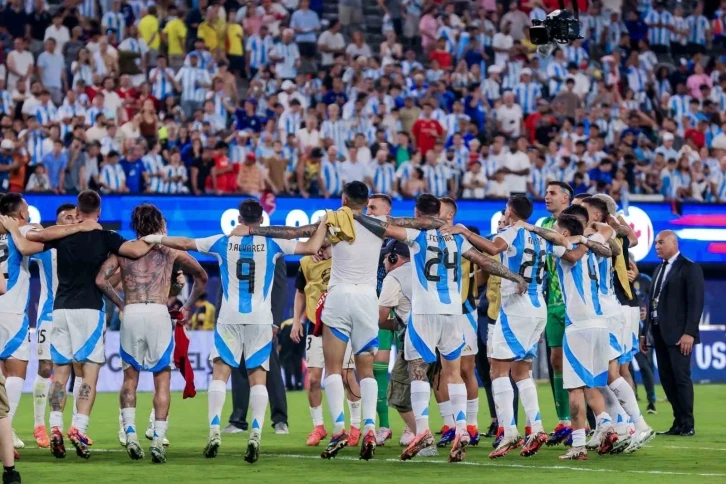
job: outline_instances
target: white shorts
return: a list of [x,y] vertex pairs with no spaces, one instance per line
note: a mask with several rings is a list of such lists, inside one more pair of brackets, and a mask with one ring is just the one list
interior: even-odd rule
[[36,352],[40,361],[47,361],[52,360],[50,348],[50,338],[53,325],[52,320],[42,320],[37,322],[36,329]]
[[493,328],[492,343],[492,354],[491,358],[499,360],[532,361],[537,355],[537,351],[541,337],[546,325],[547,317],[546,307],[542,306],[538,308],[534,307],[528,295],[522,296],[515,294],[502,296],[500,309],[497,321]]
[[490,324],[486,323],[488,324],[487,331],[487,358],[492,358],[493,352],[493,343],[492,345],[494,329],[496,325],[497,324]]
[[272,348],[272,324],[251,324],[247,325],[233,324],[217,324],[214,329],[214,347],[210,354],[210,361],[219,358],[230,367],[238,368],[243,354],[245,358],[245,365],[248,371],[260,367],[267,371],[269,370],[269,359]]
[[50,339],[51,349],[51,358],[54,364],[68,365],[73,361],[83,363],[90,362],[100,364],[105,363],[105,311],[90,309],[59,309],[53,311],[53,324]]
[[[306,342],[306,363],[308,368],[324,368],[324,357],[322,345],[322,337],[318,336],[308,335]],[[347,344],[343,364],[343,369],[355,369],[355,364],[350,343]]]
[[443,359],[454,360],[460,357],[465,344],[464,337],[461,330],[461,326],[458,322],[462,315],[446,315],[410,314],[404,345],[404,356],[407,361],[421,359],[430,364],[436,362],[436,350],[438,349]]
[[499,360],[532,361],[537,355],[537,351],[541,337],[546,325],[547,317],[514,316],[508,316],[500,310],[499,318],[492,329],[491,358]]
[[622,310],[618,310],[618,312],[610,315],[607,319],[607,324],[609,332],[609,361],[618,359],[624,354],[623,345],[623,338],[625,323],[624,315]]
[[321,316],[322,322],[340,339],[351,345],[354,354],[368,353],[375,354],[378,349],[378,334],[379,330],[378,323],[378,301],[374,287],[363,285],[357,285],[343,284],[329,288]]
[[143,370],[155,373],[162,371],[171,367],[172,363],[174,344],[174,324],[171,320],[167,307],[161,304],[142,304],[126,304],[120,326],[120,355],[123,369],[132,367],[139,371]]
[[640,307],[629,307],[631,314],[631,343],[632,345],[631,352],[634,356],[634,354],[639,351],[639,345],[640,323]]
[[478,324],[476,311],[466,314],[462,314],[458,321],[461,330],[463,334],[465,345],[460,356],[475,356],[478,352]]
[[29,361],[30,353],[30,344],[29,321],[27,315],[10,313],[0,313],[0,348],[2,348],[0,355],[0,360],[5,360],[9,358],[14,358],[23,361]]
[[572,389],[584,387],[593,388],[607,385],[608,367],[609,332],[608,328],[577,328],[571,325],[565,329],[563,341],[563,381],[565,389]]
[[630,306],[621,306],[621,310],[623,315],[623,324],[621,334],[621,348],[622,352],[618,359],[619,364],[628,364],[632,359],[632,355],[633,343],[631,334],[632,318],[632,312]]

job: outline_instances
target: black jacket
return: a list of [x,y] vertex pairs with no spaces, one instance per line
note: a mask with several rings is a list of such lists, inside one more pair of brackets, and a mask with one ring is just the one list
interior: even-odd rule
[[[688,334],[694,337],[694,344],[700,343],[699,327],[704,305],[704,281],[702,269],[691,260],[680,254],[674,262],[663,283],[658,302],[658,324],[664,342],[668,345],[675,345],[683,334]],[[650,289],[650,302],[654,299],[659,266],[652,276],[653,280]],[[652,328],[651,308],[649,306],[643,334],[647,334],[648,330]]]

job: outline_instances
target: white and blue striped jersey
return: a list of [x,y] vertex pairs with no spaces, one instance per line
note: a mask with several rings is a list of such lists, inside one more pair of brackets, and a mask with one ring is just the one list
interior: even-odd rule
[[546,71],[549,78],[550,78],[548,87],[550,97],[553,97],[559,94],[565,82],[568,72],[565,64],[557,61],[553,61],[548,64]]
[[122,166],[118,163],[114,165],[108,164],[104,165],[100,172],[100,181],[110,190],[115,191],[120,189],[125,186],[125,173]]
[[154,193],[167,193],[164,187],[165,184],[161,176],[153,176],[163,172],[165,165],[162,156],[158,154],[156,155],[150,153],[141,158],[146,171],[149,175],[149,190]]
[[444,116],[443,120],[439,121],[446,132],[447,138],[448,140],[452,137],[454,133],[461,133],[460,124],[461,120],[469,121],[470,117],[467,115],[462,113],[462,114],[451,113]]
[[82,17],[87,17],[85,18],[93,19],[97,18],[98,14],[97,7],[97,0],[82,0],[82,2],[78,5],[79,13]]
[[272,289],[276,260],[280,255],[294,254],[297,246],[297,241],[277,239],[251,235],[243,237],[217,235],[195,240],[197,251],[215,256],[219,262],[223,296],[217,324],[271,325],[272,321],[270,296]]
[[85,126],[93,126],[98,115],[104,113],[103,108],[99,108],[94,105],[87,110],[85,114]]
[[679,125],[680,125],[682,117],[686,115],[689,111],[690,100],[690,96],[676,94],[671,97],[668,102],[668,107],[674,114],[674,118]]
[[4,89],[0,93],[0,113],[8,116],[12,114],[14,107],[14,102],[13,104],[11,93]]
[[710,29],[710,24],[707,18],[702,15],[697,16],[691,15],[686,19],[686,23],[688,30],[688,43],[691,43],[706,46],[707,34]]
[[207,70],[210,74],[214,74],[218,68],[214,59],[208,51],[204,50],[199,51],[195,50],[187,54],[185,58],[184,65],[186,67],[191,67],[191,55],[196,54],[198,58],[198,67],[202,69]]
[[[134,60],[135,64],[139,67],[141,64],[141,57],[142,57],[145,56],[149,49],[145,41],[141,38],[137,39],[130,37],[123,40],[118,47],[118,50],[140,54],[140,57]],[[142,76],[145,72],[141,74]]]
[[521,106],[524,113],[526,115],[536,112],[537,108],[537,100],[542,94],[541,88],[539,84],[534,82],[524,83],[520,82],[514,87],[513,91],[517,99],[518,104]]
[[340,164],[336,161],[332,162],[326,159],[321,165],[321,176],[325,190],[332,196],[339,196],[342,192],[342,181],[340,171]]
[[[521,296],[534,308],[546,308],[543,296],[543,280],[546,268],[546,260],[545,241],[539,236],[520,227],[514,227],[510,226],[496,235],[495,239],[500,237],[507,245],[507,249],[500,253],[500,262],[511,271],[522,276],[527,284],[527,292]],[[517,294],[518,286],[515,282],[505,279],[501,279],[501,296],[509,296]]]
[[394,190],[394,185],[396,173],[394,165],[390,163],[384,163],[382,164],[376,163],[370,165],[368,176],[371,178],[372,183],[372,187],[375,193],[380,193],[391,194]]
[[[15,244],[11,236],[7,236],[7,289],[5,294],[0,295],[0,313],[19,314],[25,314],[30,300],[30,286],[29,257],[23,255]],[[23,236],[34,227],[30,225],[21,226],[19,230]],[[27,331],[27,316],[24,325]]]
[[259,69],[269,64],[270,63],[269,56],[270,52],[274,45],[273,37],[267,35],[264,39],[256,34],[248,37],[246,44],[246,52],[249,52],[250,58],[250,68]]
[[589,56],[586,50],[582,47],[575,46],[571,45],[567,45],[564,49],[565,55],[567,62],[574,62],[579,66],[581,62],[589,59]]
[[115,30],[118,40],[123,40],[125,31],[125,18],[123,14],[119,12],[108,11],[103,15],[101,23],[104,29],[111,29]]
[[[188,189],[186,185],[188,178],[188,172],[185,165],[182,164],[177,166],[167,165],[163,167],[164,174],[168,181],[164,183],[162,188],[163,192],[169,194],[188,193]],[[177,181],[171,181],[175,177],[181,177],[181,179]]]
[[[593,254],[598,264],[599,281],[598,286],[599,296],[603,312],[606,317],[617,317],[622,310],[619,302],[615,294],[614,287],[614,273],[611,257],[603,257]],[[600,241],[605,239],[601,238],[595,240]]]
[[414,229],[406,229],[407,239],[411,252],[411,262],[414,275],[412,284],[413,288],[412,314],[449,314],[453,315],[462,314],[461,294],[462,272],[461,262],[462,254],[472,248],[471,244],[462,236],[458,234],[446,236],[440,234],[437,230],[421,231]]
[[321,128],[321,137],[333,140],[333,145],[338,149],[338,153],[343,153],[347,152],[346,141],[352,138],[351,129],[348,123],[343,120],[339,119],[334,121],[328,120],[323,121]]
[[434,166],[427,164],[422,167],[424,174],[424,179],[426,180],[428,192],[437,197],[442,197],[448,195],[448,181],[451,177],[451,176],[447,167],[440,163]]
[[539,168],[533,165],[530,170],[529,182],[530,182],[535,195],[538,197],[544,198],[546,191],[547,183],[549,172],[546,167]]
[[686,45],[688,34],[687,36],[688,27],[686,19],[680,16],[673,16],[673,23],[674,31],[671,32],[670,38],[671,44],[675,44]]
[[46,137],[40,129],[29,131],[26,134],[27,137],[26,142],[26,146],[30,160],[30,166],[35,165],[41,162],[42,158],[46,154],[43,145]]
[[189,101],[204,102],[208,87],[201,87],[200,83],[211,85],[211,77],[207,70],[200,67],[195,68],[190,66],[183,66],[175,76],[175,80],[181,83],[182,90],[181,101]]
[[[55,295],[58,286],[57,263],[57,254],[56,249],[50,249],[32,256],[32,259],[38,263],[40,280],[40,293],[37,314],[37,322],[36,331],[40,330],[43,322],[52,321],[52,315]],[[48,333],[47,338],[51,337]]]
[[57,120],[58,112],[57,108],[51,103],[47,104],[49,105],[43,106],[42,104],[37,106],[35,110],[34,115],[37,119],[38,123],[45,126]]
[[[660,13],[656,9],[651,9],[644,18],[644,22],[648,25],[648,40],[651,45],[669,45],[671,36],[668,27],[673,25],[673,15],[669,12],[665,10]],[[650,26],[657,24],[664,25],[661,27],[652,27]]]
[[402,184],[410,180],[413,170],[416,168],[411,161],[404,161],[398,168],[396,172],[396,177],[401,184]]
[[556,268],[565,307],[565,324],[566,328],[571,325],[576,328],[607,328],[607,321],[602,310],[598,287],[599,283],[599,268],[595,254],[589,251],[579,260],[573,264],[561,258],[566,252],[565,247],[552,245],[549,241],[546,245],[546,252],[556,257]]
[[286,139],[287,135],[291,134],[295,135],[301,126],[302,119],[302,115],[300,111],[294,113],[288,109],[287,111],[283,112],[279,119],[278,124],[278,128],[283,139]]
[[628,87],[636,93],[645,91],[646,83],[648,82],[648,78],[647,74],[643,69],[638,67],[629,66],[627,72]]

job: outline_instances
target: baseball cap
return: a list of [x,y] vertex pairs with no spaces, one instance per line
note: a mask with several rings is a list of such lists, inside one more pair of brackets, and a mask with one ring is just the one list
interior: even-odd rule
[[402,242],[396,240],[392,240],[382,248],[381,252],[383,255],[394,254],[405,257],[410,258],[410,251],[408,245]]

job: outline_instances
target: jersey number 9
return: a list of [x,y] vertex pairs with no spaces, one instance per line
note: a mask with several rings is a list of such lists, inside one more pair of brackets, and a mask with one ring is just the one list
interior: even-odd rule
[[426,251],[433,252],[434,257],[426,261],[424,268],[424,272],[426,280],[432,282],[440,282],[441,277],[438,273],[438,267],[433,271],[434,267],[442,263],[445,269],[454,269],[454,281],[459,279],[458,275],[459,267],[457,263],[457,259],[458,253],[455,251],[451,253],[449,252],[448,248],[441,249],[437,247],[428,247]]
[[[519,270],[519,274],[529,285],[533,280],[533,275],[537,285],[542,284],[544,276],[545,266],[545,259],[546,253],[543,249],[536,253],[532,248],[525,248],[523,252],[525,256],[526,256],[522,262]],[[529,269],[529,276],[526,275],[527,269]]]
[[[246,281],[247,283],[247,292],[250,294],[254,293],[255,269],[255,263],[254,259],[250,258],[241,258],[237,260],[236,271],[236,276],[239,282]],[[245,266],[247,267],[247,271],[244,270]]]

